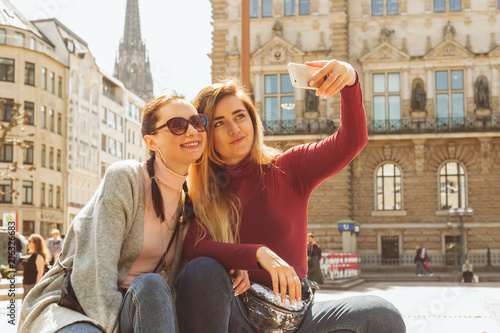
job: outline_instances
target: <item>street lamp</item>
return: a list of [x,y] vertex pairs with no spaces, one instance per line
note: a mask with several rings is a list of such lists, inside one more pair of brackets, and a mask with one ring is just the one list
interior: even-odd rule
[[465,247],[464,232],[464,228],[463,219],[465,216],[472,217],[475,211],[471,208],[469,207],[465,209],[463,208],[459,208],[455,210],[453,207],[448,210],[450,218],[451,217],[458,217],[460,222],[459,227],[460,225],[460,233],[461,241],[460,239],[461,244],[460,251],[461,256],[460,256],[462,265],[465,261]]

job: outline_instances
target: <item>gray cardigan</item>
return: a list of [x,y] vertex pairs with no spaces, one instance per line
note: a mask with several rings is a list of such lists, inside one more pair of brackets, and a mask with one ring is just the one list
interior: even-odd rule
[[[104,178],[90,201],[80,212],[70,226],[60,257],[61,263],[66,267],[73,267],[72,282],[76,296],[87,315],[86,316],[56,304],[60,296],[63,279],[63,269],[57,264],[49,271],[26,297],[21,310],[18,332],[54,332],[73,323],[82,322],[92,323],[107,333],[119,333],[119,316],[122,300],[122,295],[117,288],[124,282],[134,262],[141,253],[144,235],[145,187],[143,168],[137,161],[128,160],[114,163],[109,167]],[[181,267],[182,247],[182,238],[178,236],[174,259],[167,282],[174,298],[175,294],[174,281]],[[182,223],[177,235],[183,235]]]

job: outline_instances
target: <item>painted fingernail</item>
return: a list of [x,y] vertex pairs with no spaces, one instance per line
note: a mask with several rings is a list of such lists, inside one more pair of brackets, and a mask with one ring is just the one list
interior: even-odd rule
[[237,289],[234,294],[236,296],[240,295],[239,294],[239,292]]
[[315,80],[313,79],[311,79],[308,84],[310,85],[308,86],[313,86],[315,84]]

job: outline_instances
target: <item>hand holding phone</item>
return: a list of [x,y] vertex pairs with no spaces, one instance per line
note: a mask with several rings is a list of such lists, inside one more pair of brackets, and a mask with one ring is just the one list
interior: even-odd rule
[[309,82],[312,76],[316,73],[321,69],[317,67],[294,63],[288,63],[288,69],[292,85],[297,88],[312,89],[316,90],[322,85],[324,81],[327,77],[326,76],[318,82],[316,82],[314,86],[309,86]]

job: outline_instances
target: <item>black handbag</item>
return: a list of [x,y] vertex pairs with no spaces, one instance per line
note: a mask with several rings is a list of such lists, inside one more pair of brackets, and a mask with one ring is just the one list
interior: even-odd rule
[[87,315],[79,303],[72,286],[71,277],[72,271],[72,267],[67,268],[63,266],[64,274],[64,278],[62,287],[61,291],[61,295],[58,302],[58,305],[65,307],[78,312],[84,315]]

